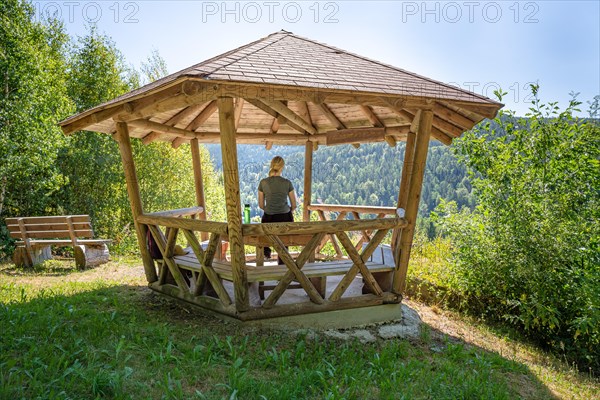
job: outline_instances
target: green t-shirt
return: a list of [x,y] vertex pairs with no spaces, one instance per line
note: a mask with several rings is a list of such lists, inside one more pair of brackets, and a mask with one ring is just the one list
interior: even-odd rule
[[287,179],[280,176],[272,176],[261,180],[258,187],[258,191],[263,192],[265,199],[265,213],[270,215],[287,213],[290,211],[290,207],[288,203],[288,196],[290,192],[294,190],[292,183]]

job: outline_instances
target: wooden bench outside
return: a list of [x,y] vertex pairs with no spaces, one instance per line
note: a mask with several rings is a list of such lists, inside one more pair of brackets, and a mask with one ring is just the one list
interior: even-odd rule
[[7,218],[6,222],[11,238],[19,239],[16,243],[17,247],[13,255],[13,262],[19,266],[32,266],[52,258],[51,246],[73,246],[77,269],[97,265],[107,262],[109,258],[109,253],[107,245],[112,240],[100,239],[94,239],[89,215],[69,215],[63,216],[25,217]]
[[[353,260],[335,260],[326,262],[313,262],[304,264],[302,271],[305,275],[315,283],[319,281],[317,288],[323,297],[325,293],[327,276],[345,275],[353,265]],[[282,279],[289,270],[285,265],[247,266],[246,269],[247,278],[249,283],[271,281],[278,281]],[[175,263],[180,267],[187,270],[199,272],[201,267],[197,259],[193,253],[174,257]],[[214,260],[212,265],[219,278],[233,282],[233,276],[232,265],[227,262],[222,262]],[[386,265],[368,260],[365,265],[372,274],[384,273],[388,273],[394,270],[394,266]],[[265,290],[271,290],[274,286],[259,286],[259,296],[263,299]],[[298,288],[296,285],[289,288]]]

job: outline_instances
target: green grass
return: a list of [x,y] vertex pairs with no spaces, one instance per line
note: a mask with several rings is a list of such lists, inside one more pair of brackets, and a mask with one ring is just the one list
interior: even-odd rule
[[368,343],[338,341],[320,333],[293,334],[253,329],[219,321],[198,311],[152,293],[145,287],[140,266],[133,266],[126,262],[114,263],[86,271],[77,271],[68,264],[54,262],[43,267],[23,272],[8,265],[0,266],[0,399],[38,398],[43,399],[138,399],[154,398],[177,399],[512,399],[521,397],[545,399],[553,397],[527,365],[448,337],[438,340],[426,328],[417,343],[396,339]]

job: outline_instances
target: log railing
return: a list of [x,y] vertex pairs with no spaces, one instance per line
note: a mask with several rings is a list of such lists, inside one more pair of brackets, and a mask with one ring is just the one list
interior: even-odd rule
[[[379,218],[383,218],[387,215],[396,215],[397,211],[396,207],[372,206],[344,205],[322,204],[312,204],[307,207],[308,210],[317,212],[319,220],[324,221],[328,220],[326,212],[331,213],[337,213],[336,221],[343,221],[348,215],[352,215],[355,220],[361,220],[360,214],[375,215]],[[330,241],[336,253],[336,258],[343,258],[344,256],[339,243],[333,235],[328,235],[322,239],[317,247],[316,251],[320,253],[327,243]],[[359,240],[356,244],[356,248],[360,248],[364,243],[368,243],[371,239],[370,235],[372,233],[370,228],[360,230],[361,236]]]
[[[390,229],[397,229],[406,226],[406,220],[397,218],[389,218],[302,222],[290,222],[259,224],[247,224],[242,227],[243,237],[266,236],[288,269],[286,273],[262,305],[263,308],[270,308],[277,302],[292,281],[296,280],[305,291],[313,303],[325,304],[325,292],[316,288],[313,283],[302,271],[303,266],[312,258],[326,234],[337,240],[338,239],[352,261],[352,266],[345,274],[328,299],[331,303],[339,301],[358,273],[361,274],[369,291],[377,296],[383,296],[383,290],[365,264]],[[282,238],[292,235],[304,236],[308,234],[313,235],[295,260],[285,247]],[[346,232],[351,231],[376,231],[369,239],[367,245],[359,255],[359,246],[353,244]]]
[[[213,260],[221,241],[221,237],[227,234],[227,224],[222,222],[206,221],[195,219],[183,218],[182,216],[194,216],[203,211],[201,207],[188,208],[140,215],[137,219],[138,223],[143,224],[147,226],[162,256],[163,261],[159,266],[159,285],[167,284],[167,277],[169,272],[180,291],[188,295],[198,296],[209,281],[223,305],[228,307],[231,303],[231,299],[213,268]],[[199,271],[193,272],[190,276],[184,275],[174,260],[177,237],[180,231],[184,234],[188,244],[192,249],[201,267]],[[207,248],[203,248],[195,232],[211,234]],[[165,227],[164,231],[159,227]]]
[[148,213],[142,215],[149,216],[171,217],[175,217],[194,216],[200,214],[204,211],[204,208],[200,206],[194,206],[196,207],[183,208],[171,210]]
[[[331,221],[289,222],[262,224],[245,224],[241,225],[242,237],[260,238],[260,244],[264,241],[275,249],[288,269],[281,269],[281,278],[259,309],[266,310],[272,308],[281,297],[292,281],[297,281],[307,294],[313,305],[322,305],[340,301],[357,274],[362,275],[366,286],[373,295],[383,298],[384,292],[366,264],[369,258],[385,236],[390,230],[405,227],[407,222],[401,218],[388,218],[362,219]],[[228,236],[228,225],[225,223],[171,216],[174,215],[194,215],[192,208],[159,213],[143,214],[136,219],[138,223],[147,226],[162,256],[162,261],[159,265],[159,279],[156,287],[161,287],[168,283],[173,284],[178,288],[171,287],[171,291],[176,290],[181,298],[191,299],[204,305],[211,304],[203,294],[211,287],[216,294],[220,309],[232,309],[232,298],[223,285],[224,275],[220,272],[222,268],[239,269],[245,274],[251,274],[258,267],[233,265],[221,262],[214,263],[218,245]],[[302,270],[305,265],[314,260],[315,251],[327,234],[337,239],[348,255],[348,271],[344,270],[342,278],[328,298],[323,290],[315,287],[314,280],[309,279]],[[177,262],[183,262],[175,254],[176,244],[179,233],[183,233],[194,254],[195,260],[190,253],[182,258],[192,258],[195,267],[180,266]],[[360,247],[352,243],[347,231],[372,232],[367,245],[359,252]],[[294,258],[286,248],[286,244],[292,237],[302,237],[307,239],[300,254]],[[210,233],[210,241],[204,249],[198,238],[201,232]],[[239,288],[234,285],[234,291],[247,291],[248,287]],[[323,269],[323,276],[327,276],[328,272]],[[314,276],[315,263],[311,268]]]

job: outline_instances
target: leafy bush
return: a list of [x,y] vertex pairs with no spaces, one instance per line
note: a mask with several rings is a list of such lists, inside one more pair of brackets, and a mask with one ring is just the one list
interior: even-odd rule
[[451,276],[447,286],[462,295],[462,307],[472,312],[494,317],[500,316],[541,342],[596,369],[600,367],[600,127],[596,118],[580,119],[573,115],[580,103],[573,99],[564,111],[560,111],[556,103],[542,104],[537,95],[538,88],[533,86],[534,101],[527,118],[517,118],[510,113],[502,115],[495,121],[501,130],[492,129],[489,124],[467,134],[457,143],[456,152],[469,169],[473,185],[479,197],[479,205],[472,211],[466,209],[458,210],[453,202],[442,202],[437,211],[437,222],[452,241]]

